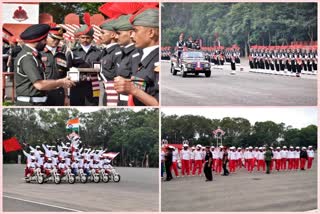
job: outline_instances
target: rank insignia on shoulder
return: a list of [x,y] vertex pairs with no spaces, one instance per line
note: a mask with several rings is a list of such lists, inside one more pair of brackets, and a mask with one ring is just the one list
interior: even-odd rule
[[120,51],[118,52],[116,52],[115,55],[119,55],[123,53]]
[[47,57],[41,57],[41,61],[44,62],[48,61],[47,60]]
[[155,63],[154,64],[155,68],[154,69],[155,72],[159,73],[160,71],[160,64],[161,63],[157,62]]
[[137,54],[132,55],[132,58],[134,58],[140,55],[140,53],[135,53]]

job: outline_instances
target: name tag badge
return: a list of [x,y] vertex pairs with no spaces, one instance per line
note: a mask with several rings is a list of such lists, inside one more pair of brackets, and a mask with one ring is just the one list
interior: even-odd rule
[[126,95],[120,94],[120,100],[123,101],[128,101],[128,97],[130,96]]

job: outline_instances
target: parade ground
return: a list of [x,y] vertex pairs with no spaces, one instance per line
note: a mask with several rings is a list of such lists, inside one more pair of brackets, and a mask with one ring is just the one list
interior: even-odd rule
[[261,172],[256,172],[249,174],[245,169],[237,170],[236,173],[229,176],[213,175],[213,182],[205,182],[205,177],[193,176],[175,178],[169,182],[162,182],[161,197],[161,207],[162,211],[197,211],[201,212],[234,211],[307,211],[317,209],[317,159],[315,159],[311,170],[300,171],[289,171],[273,172],[268,175]]
[[[162,105],[167,106],[221,106],[229,105],[236,106],[309,106],[313,106],[317,104],[317,84],[316,75],[304,75],[300,78],[294,77],[252,73],[249,71],[248,60],[241,59],[242,63],[237,69],[236,75],[230,75],[231,69],[230,65],[224,65],[222,69],[211,68],[211,78],[206,78],[203,73],[198,76],[191,75],[183,78],[179,71],[175,77],[170,72],[170,61],[162,61],[161,84],[161,89]],[[243,67],[243,71],[240,71],[240,67]]]
[[158,169],[154,168],[127,168],[115,167],[121,176],[121,180],[118,184],[111,181],[108,183],[94,183],[89,182],[85,184],[80,183],[70,184],[63,182],[61,184],[47,183],[42,184],[32,183],[26,183],[23,179],[24,169],[25,165],[7,164],[3,164],[3,211],[8,212],[20,212],[25,211],[34,212],[55,211],[53,212],[84,211],[93,211],[97,212],[104,211],[158,211],[159,207],[159,200]]

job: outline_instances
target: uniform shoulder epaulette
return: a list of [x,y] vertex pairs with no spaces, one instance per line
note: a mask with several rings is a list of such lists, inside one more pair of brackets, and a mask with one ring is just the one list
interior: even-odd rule
[[140,55],[140,53],[136,53],[132,55],[132,58],[134,58]]
[[123,54],[121,53],[123,52],[119,51],[114,54],[117,55]]
[[159,73],[160,71],[160,64],[161,63],[157,62],[155,63],[154,64],[155,68],[154,69],[155,72]]

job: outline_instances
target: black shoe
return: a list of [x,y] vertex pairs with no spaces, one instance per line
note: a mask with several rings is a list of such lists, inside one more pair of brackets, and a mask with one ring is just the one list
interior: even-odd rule
[[207,178],[206,182],[211,181],[213,180],[208,180]]

